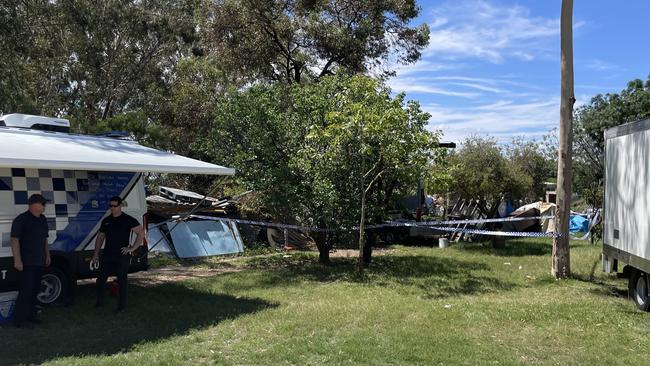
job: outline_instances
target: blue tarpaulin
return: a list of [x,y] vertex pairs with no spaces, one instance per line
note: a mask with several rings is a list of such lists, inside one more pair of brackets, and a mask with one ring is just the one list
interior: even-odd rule
[[570,218],[570,224],[569,229],[570,233],[579,233],[577,232],[587,233],[589,230],[589,222],[588,218],[585,217],[580,215],[571,215]]

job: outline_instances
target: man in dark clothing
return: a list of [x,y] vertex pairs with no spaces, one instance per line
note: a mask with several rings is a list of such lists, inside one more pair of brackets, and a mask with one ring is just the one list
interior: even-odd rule
[[28,200],[29,210],[17,216],[12,222],[11,235],[11,246],[14,258],[14,267],[19,273],[19,292],[16,304],[13,323],[17,327],[21,327],[25,321],[36,323],[40,322],[36,317],[36,297],[40,289],[40,281],[43,268],[50,265],[50,255],[47,242],[48,232],[47,220],[43,214],[47,200],[41,194],[32,194]]
[[[119,286],[119,301],[117,313],[125,308],[127,299],[128,271],[131,256],[143,241],[144,230],[140,224],[136,219],[122,211],[122,199],[116,196],[111,198],[109,202],[109,207],[111,214],[102,221],[96,238],[95,249],[93,257],[93,263],[99,263],[99,275],[96,282],[97,288],[97,294],[96,307],[102,307],[104,303],[105,287],[108,276],[116,273]],[[131,231],[137,234],[134,244],[130,246]],[[100,250],[105,240],[104,249],[100,259]]]

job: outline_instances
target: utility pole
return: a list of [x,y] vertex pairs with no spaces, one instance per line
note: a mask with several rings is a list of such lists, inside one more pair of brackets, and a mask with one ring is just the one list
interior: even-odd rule
[[558,164],[557,181],[557,202],[555,221],[556,235],[553,240],[552,263],[552,275],[556,278],[568,278],[570,274],[569,225],[572,191],[572,144],[573,136],[572,129],[573,107],[575,100],[574,91],[572,23],[573,0],[562,0],[561,19],[561,93]]

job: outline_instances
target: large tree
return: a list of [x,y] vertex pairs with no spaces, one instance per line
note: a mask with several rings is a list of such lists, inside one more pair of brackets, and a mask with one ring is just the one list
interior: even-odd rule
[[[395,203],[401,191],[414,187],[423,171],[437,141],[437,135],[426,129],[428,115],[421,111],[417,103],[405,101],[403,95],[392,97],[389,90],[374,79],[362,76],[350,77],[324,77],[319,83],[304,85],[256,85],[243,92],[234,93],[218,108],[212,135],[204,141],[204,152],[216,159],[238,169],[237,183],[256,191],[261,210],[277,220],[334,229],[344,227],[350,228],[359,224],[363,199],[366,207],[364,223],[378,222],[385,218],[385,210]],[[321,253],[320,262],[328,263],[328,247],[317,241]]]
[[66,38],[68,57],[63,69],[66,77],[59,89],[66,97],[66,112],[78,123],[81,130],[92,130],[96,122],[124,112],[142,109],[156,93],[162,92],[174,76],[170,72],[179,60],[189,55],[191,46],[197,39],[194,15],[195,8],[201,2],[194,0],[176,1],[166,0],[146,1],[124,0],[113,0],[98,2],[86,0],[63,1],[59,5],[68,34]]
[[0,113],[9,113],[18,112],[38,114],[42,111],[55,111],[57,107],[65,104],[58,90],[66,57],[64,41],[65,33],[65,26],[61,29],[63,22],[62,17],[56,6],[47,1],[35,0],[7,0],[0,2],[0,49],[2,53],[0,60]]
[[495,139],[486,137],[474,136],[464,139],[458,152],[451,155],[452,168],[451,173],[453,180],[450,189],[458,198],[477,200],[480,213],[486,217],[494,217],[497,213],[497,208],[502,199],[507,196],[513,199],[524,198],[531,190],[533,182],[531,177],[523,170],[521,165],[508,159]]
[[[192,46],[198,41],[195,12],[202,2],[198,0],[173,1],[169,0],[109,0],[100,2],[88,0],[55,1],[33,0],[8,0],[0,3],[0,44],[3,50],[3,56],[0,62],[0,112],[23,112],[48,115],[65,115],[71,118],[76,130],[83,132],[96,132],[98,122],[122,113],[140,111],[152,99],[152,95],[163,92],[175,76],[171,72],[178,60],[191,55]],[[147,124],[147,118],[140,121]]]
[[[556,156],[550,159],[545,156],[544,147],[537,141],[531,140],[527,140],[522,137],[516,137],[504,149],[505,155],[511,164],[513,164],[516,168],[531,179],[531,188],[523,193],[521,197],[533,200],[538,200],[545,195],[545,183],[555,177],[556,161]],[[553,154],[558,155],[556,149]]]
[[364,1],[357,0],[221,0],[215,2],[206,33],[212,51],[220,56],[224,68],[230,71],[232,78],[246,78],[288,82],[299,82],[332,74],[339,68],[344,68],[351,73],[365,73],[387,61],[409,63],[417,61],[423,48],[427,45],[429,32],[426,24],[414,27],[409,24],[420,13],[415,0]]

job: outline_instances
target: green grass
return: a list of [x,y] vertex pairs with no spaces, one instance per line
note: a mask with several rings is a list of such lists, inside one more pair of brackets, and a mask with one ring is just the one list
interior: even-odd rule
[[541,365],[640,365],[650,352],[650,314],[640,313],[626,297],[626,282],[600,272],[600,247],[574,242],[571,248],[573,279],[558,282],[549,275],[551,246],[548,239],[509,240],[506,249],[496,250],[477,244],[460,244],[446,249],[401,247],[391,254],[376,257],[363,278],[355,276],[353,258],[335,258],[333,267],[320,267],[314,254],[277,255],[238,258],[229,264],[243,269],[205,278],[154,287],[130,286],[130,306],[125,314],[113,315],[110,307],[98,311],[92,308],[93,290],[91,286],[81,286],[77,304],[72,307],[47,309],[42,316],[47,323],[32,330],[0,328],[4,344],[0,349],[0,363],[43,363],[55,365],[246,364],[302,364]]

